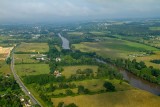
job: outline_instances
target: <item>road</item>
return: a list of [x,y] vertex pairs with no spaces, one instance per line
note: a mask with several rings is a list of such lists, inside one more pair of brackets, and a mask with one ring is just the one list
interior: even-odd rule
[[30,101],[31,100],[33,104],[37,104],[41,106],[42,107],[42,106],[39,101],[35,100],[37,99],[31,94],[33,93],[30,93],[28,89],[27,90],[27,86],[26,88],[25,86],[19,77],[16,73],[14,69],[14,48],[13,51],[11,54],[12,61],[11,62],[11,70],[17,83],[18,83],[22,90],[26,95],[30,97]]

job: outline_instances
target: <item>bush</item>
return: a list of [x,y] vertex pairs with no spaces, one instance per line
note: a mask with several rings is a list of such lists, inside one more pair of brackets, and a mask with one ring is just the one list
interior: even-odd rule
[[115,91],[115,86],[113,86],[113,84],[109,82],[105,82],[103,85],[106,89],[106,91],[110,91],[111,92]]

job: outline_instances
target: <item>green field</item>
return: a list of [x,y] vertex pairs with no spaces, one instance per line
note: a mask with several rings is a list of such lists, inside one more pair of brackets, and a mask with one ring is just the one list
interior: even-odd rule
[[78,36],[83,35],[83,32],[68,32],[67,34],[69,35]]
[[21,65],[16,65],[15,68],[16,71],[19,76],[32,75],[47,74],[49,74],[50,71],[49,66],[48,64],[19,64]]
[[20,47],[19,45],[15,52],[40,52],[41,53],[50,51],[49,50],[49,48],[47,43],[24,43],[24,42],[20,44]]
[[147,66],[152,66],[156,68],[160,69],[160,64],[157,64],[149,61],[153,60],[160,59],[160,51],[155,51],[155,54],[149,56],[139,57],[136,58],[138,62],[139,61],[144,61]]
[[89,32],[95,35],[102,36],[100,35],[104,35],[109,32],[104,32],[92,31],[93,32]]
[[[88,89],[92,92],[97,92],[103,90],[105,90],[104,86],[103,88],[103,83],[106,81],[108,81],[112,83],[112,85],[113,83],[116,89],[116,91],[124,91],[133,89],[135,89],[128,84],[129,83],[123,82],[120,84],[120,80],[115,80],[117,79],[112,80],[104,79],[91,79],[93,80],[88,80],[80,81],[70,82],[76,84],[76,86],[82,85],[83,86]],[[67,89],[57,89],[53,92],[46,93],[48,94],[46,95],[57,94],[61,93],[65,94],[65,90]],[[70,89],[75,93],[79,92],[78,91],[78,88],[73,88],[75,89]],[[48,84],[46,85],[44,86],[47,87],[48,87],[49,84]],[[55,83],[54,85],[58,85],[57,86],[59,85]]]
[[160,31],[160,27],[149,27],[150,30],[155,31]]
[[19,63],[17,64],[22,63],[38,63],[39,61],[32,58],[31,57],[32,54],[15,54],[14,56],[15,60],[15,64],[16,64]]
[[90,42],[86,42],[78,44],[74,44],[75,49],[82,50],[80,51],[86,52],[90,51],[91,52],[95,52],[99,55],[106,57],[117,58],[117,57],[119,58],[123,57],[121,58],[128,58],[130,54],[142,54],[143,52],[144,51],[149,50],[153,51],[157,51],[158,49],[152,47],[137,43],[133,42],[126,41],[124,40],[108,38],[104,38],[104,40],[100,42],[93,42],[95,43]]
[[10,74],[11,74],[10,65],[6,64],[6,62],[4,61],[0,61],[0,73],[5,74],[3,75]]
[[101,94],[91,95],[82,95],[74,97],[69,96],[64,98],[52,98],[52,100],[56,106],[57,106],[59,102],[64,102],[66,104],[75,103],[77,106],[82,107],[159,107],[160,103],[160,97],[154,95],[144,91],[136,89],[132,89],[134,90],[123,91],[115,92],[110,92]]
[[39,97],[39,94],[35,91],[33,86],[31,85],[27,85],[27,87],[29,90],[40,103],[43,107],[47,106],[46,105],[43,100]]
[[63,70],[62,75],[66,76],[67,77],[71,76],[71,74],[76,74],[76,71],[79,69],[83,70],[88,68],[93,70],[93,72],[96,72],[98,68],[98,66],[82,65],[84,66],[69,66],[63,67],[64,71]]
[[104,79],[93,79],[91,80],[87,80],[75,82],[71,82],[74,83],[77,85],[82,85],[86,88],[93,92],[100,91],[101,90],[105,90],[104,86],[103,88],[103,83],[106,81],[108,81],[112,83],[112,85],[113,83],[117,91],[121,91],[133,89],[133,87],[132,87],[128,84],[125,82],[124,81],[121,85],[120,82],[120,80],[115,80],[117,79],[112,80]]

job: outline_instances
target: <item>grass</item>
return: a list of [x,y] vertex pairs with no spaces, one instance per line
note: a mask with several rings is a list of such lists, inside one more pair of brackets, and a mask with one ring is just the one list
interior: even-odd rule
[[6,64],[6,62],[4,61],[0,61],[0,73],[5,74],[3,75],[10,74],[11,74],[10,65]]
[[159,107],[160,103],[160,97],[156,96],[145,91],[143,91],[138,89],[134,89],[132,90],[124,91],[114,92],[110,92],[101,94],[91,95],[82,95],[74,97],[69,96],[64,98],[52,98],[52,100],[55,106],[57,106],[59,102],[64,102],[66,104],[75,103],[77,106],[82,107],[136,107]]
[[48,52],[49,50],[48,44],[46,43],[24,43],[24,42],[19,45],[21,46],[18,46],[17,50],[16,48],[16,52],[40,52],[40,53],[44,52]]
[[69,32],[66,34],[71,35],[78,36],[83,35],[83,32]]
[[46,105],[45,103],[39,96],[32,86],[33,85],[27,85],[27,87],[29,90],[34,96],[41,104],[43,107],[47,106]]
[[72,45],[76,48],[74,49],[80,50],[84,52],[95,52],[99,55],[104,57],[117,58],[130,58],[129,55],[134,54],[140,55],[141,54],[148,50],[149,51],[159,51],[158,49],[154,48],[153,47],[138,43],[128,41],[124,40],[122,40],[114,38],[110,38],[106,37],[108,38],[102,38],[104,39],[100,42],[85,42],[78,44],[74,44]]
[[58,45],[55,45],[55,47],[60,53],[61,49]]
[[16,71],[19,76],[32,75],[47,74],[50,72],[49,65],[47,64],[19,64],[21,65],[16,65],[15,68]]
[[39,61],[31,58],[31,54],[16,54],[14,55],[15,59],[15,63],[17,64],[18,63],[23,63],[21,62],[26,63],[38,63]]
[[93,80],[88,80],[72,82],[74,83],[78,86],[79,85],[81,85],[93,92],[96,92],[101,90],[105,90],[105,88],[103,86],[104,82],[107,81],[112,82],[110,83],[114,84],[115,87],[117,91],[121,91],[133,89],[133,87],[131,87],[128,83],[124,82],[121,84],[120,85],[120,80],[115,80],[117,79],[112,80],[104,79],[91,79]]
[[98,66],[84,65],[82,66],[67,66],[62,68],[64,68],[64,72],[63,70],[62,75],[66,76],[67,77],[71,76],[72,74],[76,74],[76,71],[79,69],[83,70],[89,68],[93,70],[95,73],[97,71],[98,67]]
[[149,27],[150,30],[155,31],[160,31],[160,27]]
[[160,69],[160,64],[155,64],[157,63],[150,62],[151,60],[160,59],[160,51],[156,51],[154,55],[146,56],[142,57],[138,57],[136,58],[138,62],[139,61],[144,61],[145,62],[147,66],[154,66],[152,67],[156,68]]
[[99,35],[104,35],[108,32],[104,32],[92,31],[93,32],[89,32],[91,33],[95,35],[101,36]]
[[[54,92],[47,93],[47,95],[49,95],[53,94],[57,95],[61,93],[66,94],[66,90],[69,90],[67,89],[57,89],[59,90],[55,90]],[[71,92],[77,93],[78,91],[77,90],[79,89],[75,88],[76,89],[69,89],[73,91]]]

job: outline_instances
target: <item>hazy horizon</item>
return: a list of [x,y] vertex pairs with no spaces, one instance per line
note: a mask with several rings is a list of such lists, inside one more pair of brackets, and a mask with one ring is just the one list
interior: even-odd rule
[[66,22],[77,21],[90,20],[99,19],[103,19],[107,18],[110,19],[129,18],[133,18],[131,19],[138,18],[159,18],[160,16],[160,1],[156,0],[133,0],[135,1],[129,0],[12,0],[14,1],[8,0],[1,0],[0,5],[0,24],[9,23],[44,23],[46,22],[50,23]]

